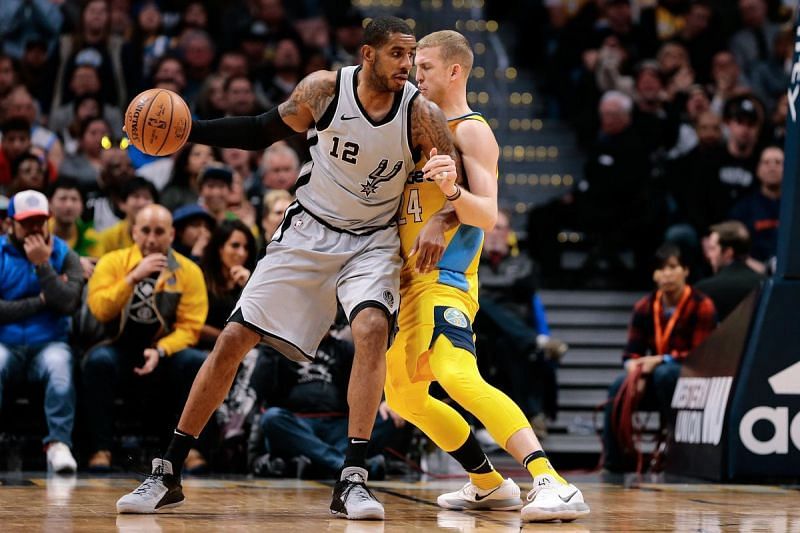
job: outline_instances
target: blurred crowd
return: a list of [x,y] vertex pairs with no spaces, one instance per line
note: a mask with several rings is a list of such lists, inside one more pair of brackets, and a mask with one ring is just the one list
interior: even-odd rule
[[731,219],[745,223],[753,241],[751,267],[769,273],[776,250],[785,127],[789,107],[787,92],[794,42],[792,23],[795,3],[774,0],[547,0],[535,3],[542,18],[540,37],[530,43],[542,52],[527,61],[543,71],[543,91],[548,95],[547,114],[569,120],[587,154],[583,176],[569,193],[531,212],[528,229],[531,252],[547,277],[558,274],[564,231],[582,232],[594,256],[615,262],[620,252],[632,252],[641,286],[649,282],[649,259],[662,241],[677,242],[687,251],[695,280],[711,272],[702,260],[703,241],[708,239],[710,225]]

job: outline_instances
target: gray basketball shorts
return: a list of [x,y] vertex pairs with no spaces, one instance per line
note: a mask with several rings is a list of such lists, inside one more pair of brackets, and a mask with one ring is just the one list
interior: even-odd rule
[[396,227],[391,226],[363,235],[338,231],[314,217],[295,201],[287,210],[284,219],[244,289],[229,321],[239,322],[262,335],[262,340],[290,359],[300,361],[312,359],[321,341],[335,320],[338,299],[350,320],[363,308],[372,306],[383,309],[390,317],[395,315],[399,305],[399,273],[401,266],[399,239]]

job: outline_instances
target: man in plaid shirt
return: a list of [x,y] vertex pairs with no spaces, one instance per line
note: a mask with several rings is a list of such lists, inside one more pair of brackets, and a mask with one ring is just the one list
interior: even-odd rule
[[606,405],[603,437],[605,454],[604,467],[611,471],[625,471],[632,465],[622,450],[611,423],[614,400],[628,375],[641,370],[642,379],[639,389],[642,393],[639,408],[647,410],[659,410],[664,421],[668,415],[672,397],[681,369],[681,364],[689,352],[705,340],[717,325],[717,314],[712,300],[686,283],[689,271],[681,251],[677,246],[668,243],[660,247],[656,254],[656,265],[653,277],[657,286],[657,290],[645,296],[635,304],[628,335],[628,340],[623,356],[623,362],[626,372],[617,379],[609,389],[609,401]]

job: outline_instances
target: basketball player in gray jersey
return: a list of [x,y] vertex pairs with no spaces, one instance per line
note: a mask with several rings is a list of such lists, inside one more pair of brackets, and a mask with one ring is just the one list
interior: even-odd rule
[[236,117],[194,122],[189,141],[218,146],[257,150],[298,132],[308,132],[312,158],[298,179],[297,201],[291,205],[239,300],[237,306],[195,380],[172,440],[164,456],[153,460],[153,472],[137,489],[117,501],[117,512],[152,513],[184,502],[179,471],[194,441],[227,393],[243,356],[260,341],[266,342],[294,360],[310,359],[335,317],[337,297],[349,316],[355,345],[355,356],[348,389],[349,441],[345,462],[333,492],[331,513],[351,519],[384,519],[384,508],[367,488],[366,454],[385,379],[385,352],[399,302],[399,240],[393,220],[400,203],[407,174],[414,168],[415,154],[437,152],[428,162],[425,169],[440,175],[458,158],[443,114],[408,82],[417,42],[406,22],[392,16],[374,19],[366,28],[361,67],[347,67],[338,72],[320,71],[303,78],[285,103],[258,117]]

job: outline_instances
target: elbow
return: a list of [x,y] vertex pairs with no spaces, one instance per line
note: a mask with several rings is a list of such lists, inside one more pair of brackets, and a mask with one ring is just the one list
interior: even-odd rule
[[492,213],[487,214],[480,227],[486,233],[491,232],[494,228],[497,222],[498,218],[498,213],[496,209],[491,212]]

